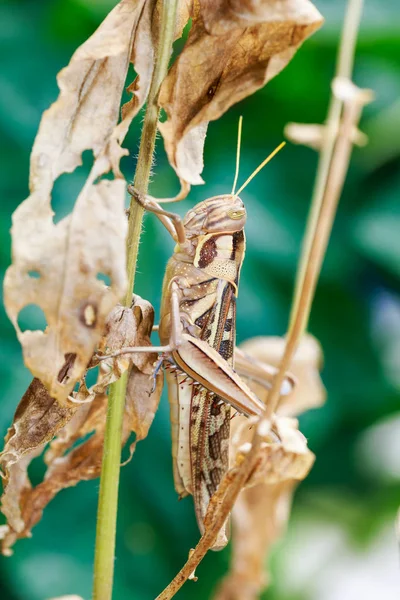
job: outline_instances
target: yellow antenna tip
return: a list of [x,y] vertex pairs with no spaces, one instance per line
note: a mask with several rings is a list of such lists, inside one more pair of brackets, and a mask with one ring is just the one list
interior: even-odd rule
[[248,178],[245,182],[236,193],[236,195],[239,195],[243,190],[250,182],[262,169],[267,163],[271,161],[278,152],[287,144],[284,140],[265,160],[258,166]]

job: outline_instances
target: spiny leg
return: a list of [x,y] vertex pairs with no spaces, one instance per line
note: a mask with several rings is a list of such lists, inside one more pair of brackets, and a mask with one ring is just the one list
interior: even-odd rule
[[184,227],[181,218],[178,214],[165,210],[153,199],[140,193],[131,185],[128,186],[128,191],[131,195],[146,211],[154,213],[159,219],[170,233],[174,240],[182,244],[183,244],[187,241]]

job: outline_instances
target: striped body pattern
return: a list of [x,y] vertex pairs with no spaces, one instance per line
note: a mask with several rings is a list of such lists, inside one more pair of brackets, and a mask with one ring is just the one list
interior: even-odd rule
[[[188,213],[184,221],[187,241],[183,247],[178,244],[167,266],[164,282],[160,326],[160,340],[166,344],[170,336],[171,323],[170,308],[170,285],[172,281],[177,283],[179,290],[179,315],[183,332],[202,340],[215,350],[232,368],[234,363],[236,304],[240,272],[245,250],[244,226],[246,214],[242,201],[237,196],[227,195],[209,199],[199,204]],[[190,380],[179,368],[167,369],[168,390],[171,412],[174,476],[175,487],[181,497],[192,493],[200,531],[204,530],[203,522],[209,502],[229,467],[229,444],[231,409],[217,394]]]

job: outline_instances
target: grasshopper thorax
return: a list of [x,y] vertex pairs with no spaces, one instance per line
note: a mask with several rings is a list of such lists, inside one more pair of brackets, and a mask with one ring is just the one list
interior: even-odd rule
[[184,224],[187,236],[192,237],[212,233],[223,232],[227,234],[237,232],[243,230],[246,220],[246,210],[242,201],[239,196],[230,194],[214,196],[199,203],[192,209],[187,214],[184,219]]

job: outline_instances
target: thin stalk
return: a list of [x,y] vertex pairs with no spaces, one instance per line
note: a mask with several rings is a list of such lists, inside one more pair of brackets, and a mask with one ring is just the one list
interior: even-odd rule
[[[292,326],[300,300],[299,296],[304,283],[305,271],[308,261],[311,243],[316,231],[319,215],[328,177],[336,139],[338,134],[343,106],[343,101],[332,93],[329,105],[324,131],[324,136],[319,158],[311,205],[302,251],[302,255],[296,279],[294,298],[291,311],[290,323]],[[335,76],[351,79],[353,68],[356,43],[363,5],[363,0],[350,0],[347,6],[338,52]]]
[[[119,478],[121,458],[121,439],[128,374],[124,373],[120,379],[110,386],[101,473],[97,520],[94,568],[93,600],[111,600],[113,583]],[[147,193],[153,157],[159,112],[158,105],[158,96],[161,84],[167,73],[169,60],[171,55],[176,20],[177,0],[163,0],[160,24],[160,36],[156,54],[155,65],[147,105],[141,137],[138,160],[134,180],[135,187],[143,194]],[[124,302],[125,306],[130,306],[135,277],[140,235],[142,228],[143,209],[135,202],[131,202],[129,217],[127,244],[127,263],[128,285]]]
[[317,282],[319,276],[330,235],[341,193],[347,172],[353,144],[352,135],[360,117],[362,104],[355,99],[345,105],[341,127],[341,132],[337,140],[321,208],[318,218],[316,232],[311,242],[308,257],[308,262],[305,271],[296,312],[289,328],[284,352],[277,374],[274,379],[271,391],[269,395],[265,418],[269,419],[275,411],[280,398],[280,390],[287,370],[288,370],[299,341],[307,326]]
[[[298,272],[288,330],[287,341],[282,359],[270,393],[267,417],[271,416],[275,410],[279,401],[279,393],[286,371],[290,366],[291,361],[298,344],[307,327],[314,295],[335,214],[338,198],[330,198],[331,207],[325,207],[325,215],[322,215],[324,204],[327,200],[326,195],[336,143],[340,132],[341,117],[343,108],[343,100],[332,94],[325,126],[322,146],[319,159],[316,178]],[[336,77],[351,79],[356,45],[363,4],[363,0],[349,0],[346,12],[338,54],[336,73]],[[327,212],[330,216],[330,222],[325,221]]]

